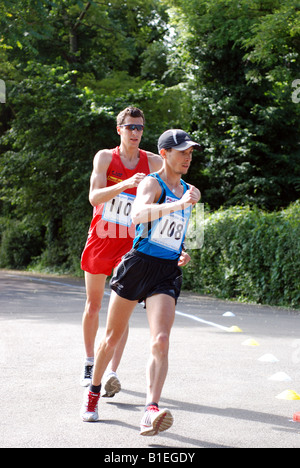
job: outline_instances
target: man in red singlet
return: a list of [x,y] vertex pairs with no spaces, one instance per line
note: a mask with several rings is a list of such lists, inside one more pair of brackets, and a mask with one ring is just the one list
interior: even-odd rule
[[[137,187],[147,174],[158,171],[162,166],[163,162],[160,156],[139,149],[145,122],[144,114],[139,108],[128,107],[117,116],[117,131],[121,138],[120,146],[114,149],[99,150],[94,159],[93,170],[90,181],[89,201],[95,209],[81,261],[81,267],[85,272],[86,293],[87,297],[83,318],[83,332],[86,356],[81,382],[81,386],[88,386],[91,382],[92,372],[94,361],[94,348],[99,322],[99,313],[104,292],[106,279],[118,265],[125,254],[131,250],[135,232],[135,228],[131,220],[131,210]],[[107,375],[104,387],[105,392],[103,396],[111,397],[120,391],[121,387],[116,371],[120,362],[128,336],[128,327],[111,361],[111,368]]]

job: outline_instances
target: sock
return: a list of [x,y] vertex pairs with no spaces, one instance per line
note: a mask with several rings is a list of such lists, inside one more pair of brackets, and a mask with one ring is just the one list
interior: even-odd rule
[[85,364],[86,366],[90,366],[94,365],[94,357],[86,357]]
[[158,409],[158,404],[154,402],[152,402],[148,404],[145,406],[145,411],[149,410],[148,409],[148,407],[152,406],[156,406]]
[[101,389],[101,383],[99,386],[95,386],[91,384],[90,387],[90,391],[93,393],[100,393]]

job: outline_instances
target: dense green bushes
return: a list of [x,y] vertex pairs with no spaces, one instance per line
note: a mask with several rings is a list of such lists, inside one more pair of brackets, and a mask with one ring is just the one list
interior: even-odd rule
[[28,223],[16,220],[8,220],[0,217],[0,267],[18,269],[26,268],[31,261],[36,257],[41,254],[43,247],[44,249],[43,232]]
[[206,217],[205,224],[204,244],[202,249],[193,251],[191,264],[185,269],[184,280],[184,287],[206,294],[211,294],[226,298],[236,298],[260,303],[289,306],[299,308],[300,302],[300,202],[298,201],[285,210],[279,212],[267,213],[258,209],[253,209],[242,207],[235,207],[225,210],[221,209]]
[[[206,294],[211,294],[223,298],[234,298],[247,301],[300,308],[300,200],[283,211],[270,213],[247,207],[233,207],[226,210],[221,209],[205,217],[204,244],[201,249],[191,251],[192,260],[184,271],[184,288]],[[69,233],[70,240],[65,255],[68,260],[64,262],[61,258],[61,248],[52,243],[45,250],[44,233],[35,229],[28,223],[16,221],[7,222],[2,218],[0,233],[1,242],[0,257],[0,268],[38,268],[46,271],[52,263],[52,271],[67,271],[74,274],[80,274],[80,254],[85,242],[86,228],[85,223],[78,222],[76,229]]]
[[[6,85],[6,103],[0,104],[0,268],[37,268],[43,271],[80,273],[80,258],[93,212],[88,200],[89,179],[94,155],[99,149],[115,147],[120,141],[115,129],[115,116],[129,104],[141,107],[146,114],[146,125],[142,143],[142,149],[157,151],[157,138],[165,129],[180,127],[189,132],[204,148],[193,159],[188,181],[200,188],[206,209],[217,210],[222,206],[229,211],[219,210],[207,220],[204,249],[193,253],[193,262],[186,271],[185,286],[226,297],[238,297],[264,302],[293,305],[299,304],[298,281],[299,205],[295,205],[283,212],[278,212],[300,198],[300,111],[298,81],[300,74],[300,20],[298,0],[249,1],[245,0],[113,0],[109,2],[86,2],[70,0],[1,0],[0,5],[0,78]],[[248,204],[250,209],[229,207]]]

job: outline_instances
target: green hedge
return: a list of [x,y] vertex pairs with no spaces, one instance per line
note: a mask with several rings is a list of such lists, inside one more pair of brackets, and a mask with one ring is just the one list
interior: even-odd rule
[[245,207],[235,207],[225,210],[221,209],[205,217],[204,244],[202,249],[191,251],[192,262],[184,270],[184,288],[205,294],[209,294],[224,298],[231,298],[259,303],[299,308],[300,304],[300,200],[283,211],[270,213]]
[[44,247],[43,234],[42,232],[28,221],[11,220],[0,217],[0,268],[25,269],[32,260],[32,259],[40,255]]
[[[300,200],[283,211],[270,213],[245,207],[233,207],[225,210],[221,209],[209,215],[205,214],[204,243],[202,249],[190,251],[192,260],[184,270],[184,289],[228,299],[235,299],[273,305],[300,308]],[[29,221],[6,220],[0,217],[0,268],[24,268],[38,260],[46,267],[46,254],[51,255],[44,242],[44,234],[38,229],[32,227]],[[71,257],[73,260],[70,273],[78,273],[81,249],[85,241],[85,231],[84,228],[76,240],[69,232],[70,244],[74,245],[75,252],[69,251],[69,269]],[[52,263],[56,259],[51,250]]]

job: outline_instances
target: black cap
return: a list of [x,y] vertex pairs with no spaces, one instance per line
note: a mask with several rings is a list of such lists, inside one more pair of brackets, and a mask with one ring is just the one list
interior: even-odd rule
[[165,149],[169,149],[173,148],[179,151],[183,151],[191,147],[195,147],[195,148],[200,150],[201,146],[197,143],[193,141],[189,135],[184,131],[180,129],[170,129],[163,133],[160,137],[158,141],[158,150]]

